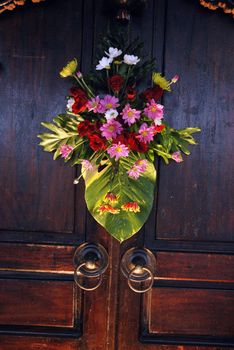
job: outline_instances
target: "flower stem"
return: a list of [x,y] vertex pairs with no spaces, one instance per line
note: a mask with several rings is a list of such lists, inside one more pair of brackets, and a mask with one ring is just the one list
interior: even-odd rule
[[91,97],[95,97],[94,93],[92,91],[88,86],[82,77],[81,80],[82,82],[89,92]]
[[121,96],[123,96],[124,93],[126,89],[128,81],[130,76],[131,66],[129,66],[128,69],[126,79],[123,87]]
[[81,79],[80,79],[74,74],[73,76],[81,87],[83,89],[87,92],[90,97],[94,97],[95,96],[91,90],[90,89],[85,82],[83,78]]
[[109,80],[109,71],[110,70],[106,69],[107,81],[108,89],[110,95],[111,93],[111,92]]

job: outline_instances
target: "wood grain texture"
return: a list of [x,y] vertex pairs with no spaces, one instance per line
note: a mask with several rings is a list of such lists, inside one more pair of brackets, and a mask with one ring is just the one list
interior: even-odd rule
[[205,254],[185,253],[173,252],[175,253],[165,252],[160,252],[156,255],[157,261],[157,267],[156,278],[163,279],[187,280],[190,281],[207,281],[211,282],[215,281],[220,282],[234,282],[234,256],[230,255],[216,254]]
[[0,336],[1,350],[14,350],[12,349],[21,350],[26,350],[24,349],[31,350],[75,350],[79,349],[84,350],[86,348],[78,346],[79,342],[78,340],[56,339],[45,338],[37,337],[26,337],[14,336],[8,337],[10,336]]
[[[63,161],[53,162],[50,154],[44,153],[38,145],[37,133],[46,131],[40,127],[40,122],[44,120],[49,121],[55,115],[64,111],[66,103],[65,97],[70,84],[59,77],[58,72],[71,57],[80,55],[81,50],[82,20],[82,2],[51,1],[38,7],[27,7],[21,11],[15,12],[14,16],[4,16],[1,20],[1,78],[0,109],[1,121],[0,125],[1,139],[0,159],[1,163],[0,186],[2,204],[0,210],[0,228],[10,230],[25,230],[55,232],[72,232],[74,228],[74,170],[66,166]],[[83,198],[79,210],[82,218],[84,202]],[[82,219],[78,229],[82,233]],[[71,27],[77,28],[75,32],[70,30]],[[62,20],[66,17],[68,19],[66,23]]]
[[[63,325],[67,330],[71,330],[75,309],[82,314],[76,316],[76,322],[82,322],[83,335],[78,339],[8,335],[0,334],[0,350],[158,350],[222,350],[222,346],[163,345],[143,343],[138,339],[147,325],[146,315],[152,313],[151,331],[195,333],[201,338],[204,334],[229,336],[233,331],[233,316],[227,313],[232,308],[231,291],[226,290],[233,281],[233,257],[223,251],[219,241],[229,242],[232,238],[233,217],[232,206],[231,173],[233,165],[231,149],[233,145],[231,112],[233,107],[233,91],[231,78],[232,56],[231,34],[234,24],[225,17],[209,14],[193,1],[177,0],[172,2],[163,0],[149,0],[146,11],[139,17],[134,17],[127,32],[132,39],[138,33],[145,43],[144,53],[156,56],[158,69],[171,77],[177,72],[182,79],[174,88],[174,93],[165,97],[166,119],[178,127],[193,125],[202,126],[204,131],[199,138],[200,145],[193,149],[192,156],[182,165],[163,166],[161,161],[158,165],[158,183],[153,211],[145,227],[136,235],[121,245],[113,239],[86,212],[83,183],[74,188],[72,181],[78,170],[68,168],[61,162],[52,162],[51,155],[43,153],[36,145],[40,122],[63,110],[66,102],[64,98],[70,83],[59,78],[58,71],[71,58],[78,57],[83,72],[88,72],[93,61],[98,37],[113,25],[102,13],[103,0],[49,0],[37,7],[27,6],[13,15],[1,17],[0,40],[1,61],[0,78],[0,92],[1,136],[0,159],[1,163],[0,182],[1,190],[0,220],[1,238],[12,243],[0,243],[0,267],[3,275],[5,270],[10,269],[11,279],[15,270],[22,278],[33,276],[33,272],[42,272],[39,280],[12,279],[5,284],[0,280],[2,291],[0,323],[13,325],[47,325],[49,329]],[[203,282],[210,289],[176,288],[155,288],[162,293],[152,295],[150,308],[145,313],[146,301],[128,288],[126,279],[121,275],[119,266],[122,254],[131,246],[145,246],[157,253],[157,277],[163,280],[154,283],[195,283],[196,287]],[[72,282],[47,280],[64,278],[63,273],[73,274],[72,260],[75,247],[83,241],[100,243],[107,249],[110,259],[110,265],[99,289],[91,293],[83,293],[82,305],[77,306],[77,293],[72,290]],[[205,253],[181,253],[182,249],[199,250],[199,241],[209,241]],[[212,290],[213,284],[209,282],[222,283],[222,290]],[[157,238],[164,244],[162,251],[157,251]],[[170,252],[171,244],[178,243],[174,252]],[[221,254],[211,254],[218,245]],[[189,312],[194,314],[195,326],[189,317]],[[43,272],[54,272],[55,276],[48,275]],[[220,326],[217,315],[223,320]],[[23,270],[31,273],[20,275]]]
[[50,326],[73,327],[74,318],[73,311],[73,282],[51,281],[37,281],[33,280],[29,281],[25,280],[14,280],[0,279],[0,325]]
[[[82,346],[78,340],[51,339],[47,339],[27,337],[28,338],[14,336],[10,338],[2,336],[0,336],[1,346],[1,350],[11,350],[15,348],[18,350],[26,350],[24,349],[31,350],[87,350],[88,348]],[[229,350],[232,348],[224,347],[220,347],[188,346],[184,346],[154,345],[150,345],[144,346],[146,345],[141,344],[139,348],[141,350],[145,349],[150,350]],[[126,350],[125,345],[121,345],[115,350]],[[130,345],[127,349],[136,349]],[[95,350],[95,346],[91,349]]]
[[160,167],[160,173],[157,224],[157,238],[166,239],[179,239],[197,241],[233,241],[234,218],[233,203],[234,190],[233,183],[234,163],[233,154],[234,140],[233,136],[234,128],[233,120],[234,94],[233,66],[234,46],[233,42],[230,38],[234,32],[233,23],[223,16],[206,16],[200,8],[191,1],[175,0],[168,6],[166,22],[165,64],[165,72],[168,77],[172,76],[176,73],[180,75],[180,80],[173,88],[173,94],[166,95],[164,100],[166,119],[172,125],[180,128],[197,125],[203,130],[198,137],[199,146],[192,148],[192,155],[181,164],[174,164]]
[[150,311],[149,333],[189,335],[231,337],[234,333],[234,303],[233,305],[234,292],[230,291],[189,289],[159,288],[154,288],[152,291]]
[[[104,280],[99,289],[95,291],[95,295],[88,293],[85,294],[84,307],[84,335],[82,342],[84,349],[115,349],[115,329],[117,320],[117,307],[119,251],[120,244],[111,237],[93,218],[89,213],[87,213],[86,230],[86,241],[101,243],[106,249],[110,258],[109,267],[105,275]],[[86,16],[89,20],[85,23],[83,44],[84,49],[82,59],[82,69],[89,72],[91,65],[95,65],[96,53],[96,46],[101,37],[107,34],[107,29],[110,25],[109,18],[102,13],[103,4],[102,0],[84,2],[86,3],[84,8]]]
[[[198,139],[202,145],[193,148],[191,157],[182,165],[173,164],[167,167],[160,162],[159,167],[157,195],[155,206],[146,225],[145,234],[146,247],[157,249],[157,239],[165,240],[176,239],[187,242],[191,250],[200,250],[199,246],[193,245],[195,241],[210,241],[210,247],[207,243],[206,251],[214,249],[212,242],[233,240],[232,184],[231,172],[227,174],[228,168],[233,166],[231,150],[233,140],[232,136],[231,107],[233,100],[233,91],[228,90],[232,83],[229,69],[224,71],[223,61],[230,67],[232,54],[227,57],[227,52],[232,51],[232,44],[228,38],[233,29],[232,23],[224,18],[203,17],[204,13],[194,2],[181,0],[173,2],[155,1],[156,12],[154,26],[157,30],[154,37],[153,48],[160,56],[161,69],[170,77],[177,73],[182,76],[172,94],[165,97],[163,102],[166,106],[166,119],[176,127],[197,125],[203,127],[204,131]],[[178,241],[176,252],[157,252],[157,276],[164,280],[170,279],[203,282],[201,281],[233,282],[232,256],[217,254],[201,254],[179,253],[180,245]],[[201,338],[205,331],[213,336],[217,336],[222,333],[229,337],[233,333],[231,317],[227,309],[232,306],[233,292],[208,290],[201,293],[202,300],[199,307],[199,297],[192,299],[192,289],[188,289],[186,293],[190,299],[190,306],[196,314],[194,318],[190,308],[190,320],[186,320],[188,326],[190,321],[191,331],[199,333]],[[153,339],[151,344],[144,344],[139,341],[139,335],[146,326],[141,309],[141,298],[126,288],[126,280],[120,277],[119,317],[122,321],[118,326],[117,348],[137,349],[225,349],[221,346],[163,345],[156,344]],[[177,325],[182,333],[184,311],[180,307],[185,301],[181,298],[177,289],[173,288],[173,303],[174,311],[168,315],[168,319],[171,323],[167,330],[170,334]],[[167,318],[167,297],[163,299],[161,310],[157,308],[157,295],[152,295],[151,314]],[[223,113],[230,126],[217,122],[223,119]],[[212,308],[213,293],[219,303]],[[165,28],[162,15],[165,4],[166,5]],[[219,317],[222,318],[223,325],[218,327]],[[220,97],[223,102],[222,107],[218,103]],[[144,321],[139,325],[139,317]],[[228,350],[234,348],[227,345]],[[163,249],[167,250],[166,242]],[[197,305],[199,309],[195,312]]]
[[31,244],[12,244],[2,243],[0,246],[0,270],[5,270],[39,272],[50,272],[57,273],[55,272],[73,273],[74,269],[73,262],[73,258],[75,251],[76,247],[72,246],[35,245]]

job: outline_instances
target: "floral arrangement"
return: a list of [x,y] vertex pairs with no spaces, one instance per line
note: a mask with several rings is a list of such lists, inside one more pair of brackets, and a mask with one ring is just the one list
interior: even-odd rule
[[[60,157],[72,165],[81,164],[81,175],[73,181],[76,185],[83,176],[85,183],[85,197],[88,209],[95,219],[113,236],[120,241],[124,241],[138,231],[146,221],[152,208],[156,178],[156,172],[154,164],[155,156],[162,157],[167,165],[171,161],[179,163],[183,161],[182,154],[189,155],[188,145],[196,143],[192,134],[201,130],[197,128],[187,128],[178,130],[171,127],[166,123],[164,106],[159,102],[164,93],[170,93],[173,85],[179,80],[177,74],[169,81],[160,73],[155,70],[154,60],[142,60],[140,55],[142,46],[137,39],[128,46],[124,44],[125,40],[123,35],[117,39],[110,37],[104,38],[103,43],[99,48],[105,56],[99,60],[95,70],[87,76],[83,75],[78,69],[78,63],[75,58],[65,66],[60,73],[61,78],[72,78],[74,83],[69,92],[66,113],[59,115],[53,119],[53,123],[43,122],[43,126],[51,131],[38,136],[41,140],[40,144],[46,151],[54,153],[54,160]],[[141,87],[144,78],[149,75],[151,79],[150,86],[145,89]]]

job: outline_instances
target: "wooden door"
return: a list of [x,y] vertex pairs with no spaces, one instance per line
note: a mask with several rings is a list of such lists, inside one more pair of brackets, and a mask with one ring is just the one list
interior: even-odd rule
[[157,258],[157,271],[153,289],[141,299],[126,289],[126,281],[122,278],[119,298],[121,302],[119,314],[122,321],[118,329],[118,339],[119,349],[124,342],[127,349],[195,349],[201,349],[205,345],[212,349],[221,349],[224,345],[230,349],[234,347],[234,295],[233,291],[234,269],[233,246],[233,154],[233,88],[234,78],[233,69],[234,43],[231,38],[234,29],[232,20],[207,12],[192,1],[175,0],[156,2],[153,10],[154,16],[153,45],[152,49],[166,75],[171,76],[177,72],[180,76],[180,83],[172,95],[167,95],[163,101],[171,123],[176,127],[187,125],[197,125],[202,128],[198,146],[192,150],[192,154],[181,166],[173,165],[166,166],[160,161],[158,165],[158,177],[155,207],[138,242],[153,250]]
[[[0,350],[24,350],[37,349],[60,350],[191,349],[203,349],[204,344],[211,349],[234,348],[233,271],[233,180],[233,124],[232,119],[233,101],[233,20],[223,15],[218,15],[201,8],[195,1],[179,0],[170,1],[150,0],[143,15],[133,20],[128,34],[133,37],[138,33],[145,42],[145,52],[157,57],[158,68],[171,77],[176,73],[182,77],[173,94],[164,99],[168,119],[176,127],[191,125],[201,126],[203,131],[199,138],[199,145],[193,149],[192,156],[181,165],[164,166],[161,161],[157,164],[158,180],[154,208],[149,220],[141,232],[120,246],[87,213],[83,196],[84,184],[72,185],[77,170],[65,166],[62,161],[53,162],[50,154],[43,153],[37,145],[36,135],[40,132],[40,122],[57,114],[66,107],[64,96],[69,84],[58,77],[58,72],[67,60],[78,56],[83,71],[88,71],[92,62],[94,48],[99,34],[107,28],[108,20],[103,14],[102,1],[48,0],[42,4],[27,6],[14,12],[0,15],[0,104],[1,156],[0,253]],[[73,258],[76,248],[83,242],[100,242],[108,251],[110,263],[102,284],[96,291],[83,293],[73,282]],[[157,271],[153,289],[144,296],[132,293],[120,271],[121,255],[133,246],[146,247],[153,251],[157,259]]]

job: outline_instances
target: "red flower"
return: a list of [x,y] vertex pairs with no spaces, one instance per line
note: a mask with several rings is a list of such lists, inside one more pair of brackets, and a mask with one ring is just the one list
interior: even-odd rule
[[130,148],[131,148],[131,150],[141,153],[146,153],[148,150],[148,145],[146,143],[142,142],[141,142],[138,140],[134,138],[135,139],[129,139],[128,143]]
[[102,214],[108,212],[112,214],[117,214],[121,211],[120,210],[119,208],[114,208],[112,205],[103,203],[104,204],[101,204],[97,210],[100,214]]
[[122,210],[126,211],[135,212],[133,213],[140,212],[140,207],[138,203],[139,202],[129,202],[125,203],[121,206]]
[[84,90],[83,90],[79,88],[74,87],[70,89],[70,95],[75,99],[75,103],[72,106],[72,111],[77,114],[86,110],[86,106],[88,101],[88,98]]
[[142,142],[141,142],[135,137],[138,135],[133,132],[129,132],[131,133],[122,134],[117,136],[114,140],[116,142],[120,142],[125,145],[129,147],[132,151],[135,151],[140,153],[144,153],[148,151],[148,146],[146,143]]
[[100,121],[96,121],[95,123],[94,121],[94,131],[98,133],[100,133],[100,128],[102,125]]
[[86,102],[82,101],[78,101],[80,102],[75,102],[72,106],[72,112],[76,114],[78,114],[85,111],[86,109]]
[[116,75],[112,76],[109,80],[109,82],[110,86],[113,91],[118,93],[121,89],[124,83],[124,78],[120,75]]
[[146,101],[150,101],[151,99],[155,99],[153,100],[157,101],[162,97],[163,93],[163,89],[162,89],[158,86],[157,85],[151,88],[146,89],[141,95],[141,97],[143,97]]
[[79,135],[82,136],[87,136],[95,130],[95,126],[90,121],[86,120],[84,121],[79,123],[77,127]]
[[119,143],[123,144],[127,146],[128,145],[128,141],[124,134],[119,134],[121,135],[117,135],[117,136],[114,140],[115,143],[121,142]]
[[85,91],[80,88],[74,87],[73,86],[70,90],[70,96],[74,98],[75,100],[81,98],[87,99],[87,96]]
[[94,134],[95,135],[90,135],[89,138],[90,142],[90,146],[93,151],[105,150],[107,146],[106,145],[105,140],[98,135]]
[[165,130],[165,125],[158,125],[160,126],[155,126],[155,134],[160,133],[164,128]]
[[131,100],[135,99],[136,95],[137,95],[137,91],[133,89],[133,88],[129,86],[128,88],[127,86],[126,93],[127,99],[131,101]]
[[128,136],[127,143],[131,150],[134,151],[142,153],[144,153],[148,151],[148,145],[145,143],[140,141],[135,137],[138,135],[133,132],[132,132],[128,134]]

